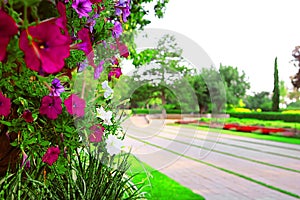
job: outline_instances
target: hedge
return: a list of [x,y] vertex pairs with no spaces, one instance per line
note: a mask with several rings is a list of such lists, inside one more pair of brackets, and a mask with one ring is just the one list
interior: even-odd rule
[[229,117],[242,118],[253,118],[263,120],[279,120],[287,122],[299,122],[300,124],[300,114],[285,114],[274,112],[260,112],[242,113],[233,112],[229,112],[227,113],[231,116]]
[[[133,110],[132,108],[132,113],[135,114],[160,114],[163,112],[160,110],[150,110],[146,109],[134,108]],[[167,109],[166,112],[168,114],[181,114],[181,110],[169,109]]]

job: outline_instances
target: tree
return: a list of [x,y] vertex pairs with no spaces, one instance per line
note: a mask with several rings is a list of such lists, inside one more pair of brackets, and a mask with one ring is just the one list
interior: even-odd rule
[[241,74],[240,74],[237,68],[238,67],[226,66],[222,66],[222,64],[221,63],[219,70],[219,72],[224,82],[225,88],[226,89],[227,105],[230,106],[238,105],[240,99],[242,99],[245,95],[247,90],[250,89],[250,84],[246,78],[245,72],[243,70]]
[[207,86],[201,74],[196,74],[198,75],[190,76],[189,75],[188,80],[191,85],[195,91],[195,93],[197,97],[199,109],[200,114],[204,113],[207,111],[208,111],[209,106],[211,99],[210,101],[209,91]]
[[274,69],[274,86],[272,98],[272,111],[277,112],[279,111],[279,102],[280,98],[279,85],[278,68],[277,63],[277,57],[275,58]]
[[[172,97],[170,91],[176,92],[175,96],[179,94],[180,89],[179,85],[184,84],[182,81],[183,77],[189,73],[190,69],[181,64],[183,60],[182,55],[182,49],[178,45],[176,41],[175,36],[166,34],[158,42],[157,47],[152,49],[147,49],[141,52],[133,58],[133,63],[138,69],[133,73],[132,77],[137,83],[141,85],[147,84],[147,92],[145,89],[146,85],[137,90],[141,91],[145,91],[147,95],[142,92],[136,92],[141,94],[145,97],[144,99],[150,98],[155,98],[159,97],[161,101],[164,108],[169,100],[170,103],[171,99],[167,99],[168,97]],[[189,103],[184,104],[187,106]],[[135,98],[130,98],[133,100]]]
[[254,95],[248,95],[245,99],[246,108],[253,110],[261,109],[263,111],[270,111],[272,107],[272,102],[270,96],[269,98],[270,94],[271,93],[264,91],[258,93],[254,93]]
[[285,83],[282,79],[279,83],[279,87],[280,99],[280,104],[286,106],[287,102],[286,104],[286,98],[288,94],[288,90],[286,86],[285,87]]

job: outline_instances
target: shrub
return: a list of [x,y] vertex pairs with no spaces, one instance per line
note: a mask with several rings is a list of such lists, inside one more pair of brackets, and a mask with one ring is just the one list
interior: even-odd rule
[[259,112],[245,113],[229,112],[228,115],[229,113],[231,117],[242,118],[253,118],[263,120],[279,120],[287,122],[300,122],[300,114],[286,114],[274,112]]

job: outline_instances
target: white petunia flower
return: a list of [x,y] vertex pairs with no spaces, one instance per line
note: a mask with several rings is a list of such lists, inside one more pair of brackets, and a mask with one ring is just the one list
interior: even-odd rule
[[113,91],[108,84],[108,83],[107,79],[106,81],[102,82],[102,87],[105,91],[104,94],[104,98],[108,98],[113,92]]
[[96,108],[97,114],[97,116],[95,116],[100,118],[104,121],[103,123],[107,125],[112,125],[111,119],[112,117],[112,111],[108,111],[106,112],[102,106],[100,108]]
[[117,136],[113,135],[108,135],[108,137],[106,141],[106,147],[107,151],[111,156],[119,154],[121,152],[121,148],[123,145],[123,144],[122,140],[118,139]]

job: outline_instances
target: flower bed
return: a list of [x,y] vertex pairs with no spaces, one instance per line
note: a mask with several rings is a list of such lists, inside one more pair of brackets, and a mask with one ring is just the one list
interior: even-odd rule
[[241,125],[237,123],[226,123],[223,125],[220,123],[215,123],[205,122],[197,120],[178,120],[174,122],[177,124],[196,124],[200,126],[204,126],[214,128],[221,128],[225,130],[230,130],[242,132],[246,132],[250,133],[253,132],[265,134],[269,134],[280,133],[284,136],[295,136],[295,132],[294,134],[290,129],[282,128],[268,127],[252,125]]

